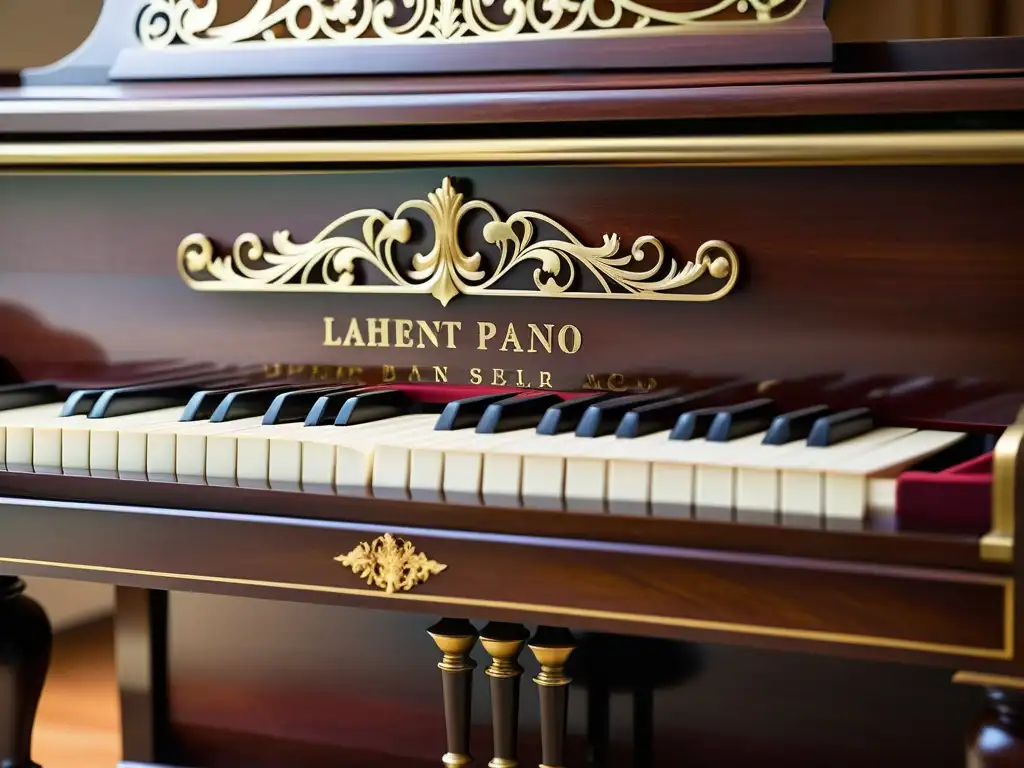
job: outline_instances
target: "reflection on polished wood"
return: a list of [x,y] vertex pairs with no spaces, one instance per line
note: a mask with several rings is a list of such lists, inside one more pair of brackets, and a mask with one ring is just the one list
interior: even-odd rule
[[33,757],[43,768],[112,768],[121,757],[118,693],[114,664],[113,625],[108,619],[68,629],[54,637],[52,662],[40,704],[33,739]]

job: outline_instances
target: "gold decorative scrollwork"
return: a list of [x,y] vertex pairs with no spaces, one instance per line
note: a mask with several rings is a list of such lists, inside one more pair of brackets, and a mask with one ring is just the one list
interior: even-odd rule
[[[398,207],[394,218],[372,208],[351,212],[330,223],[307,243],[294,243],[287,230],[273,233],[274,252],[267,252],[259,236],[248,232],[237,237],[230,255],[216,256],[209,237],[195,233],[184,238],[178,246],[178,269],[185,282],[196,290],[398,293],[431,294],[445,306],[457,295],[464,294],[640,299],[679,301],[713,301],[732,291],[739,269],[737,253],[728,243],[718,240],[706,241],[682,268],[667,254],[661,241],[649,234],[636,239],[629,252],[621,255],[618,235],[605,235],[600,246],[588,246],[550,217],[523,210],[503,219],[489,203],[476,200],[466,202],[448,179],[424,200],[410,200]],[[398,267],[393,246],[410,242],[411,222],[401,215],[410,210],[423,211],[432,223],[434,240],[428,253],[415,252],[407,269]],[[485,265],[480,253],[465,254],[459,241],[459,227],[466,213],[482,210],[489,218],[482,231],[484,239],[498,249],[494,266]],[[529,259],[540,263],[533,273],[534,290],[494,288],[495,284]],[[385,285],[356,283],[356,262],[370,264],[385,280]],[[574,290],[578,267],[587,271],[600,287],[599,291]],[[714,292],[677,292],[707,277],[717,282]],[[539,222],[558,232],[559,239],[535,239],[535,226]],[[341,227],[362,220],[362,238],[340,234]]]
[[369,542],[363,542],[347,554],[336,557],[336,561],[351,569],[358,577],[366,579],[367,584],[379,587],[389,593],[412,590],[416,586],[428,580],[430,576],[441,573],[448,567],[430,559],[424,554],[416,551],[412,543],[387,533]]
[[[634,0],[506,0],[501,5],[502,19],[494,20],[495,0],[402,0],[405,19],[397,23],[395,0],[287,0],[275,9],[273,0],[257,0],[244,18],[217,26],[218,0],[151,0],[143,9],[138,26],[138,36],[144,48],[159,49],[175,44],[221,48],[244,42],[349,44],[355,41],[445,43],[476,40],[509,40],[520,36],[553,37],[592,35],[599,36],[689,30],[703,26],[728,27],[768,24],[792,18],[800,12],[807,0],[715,0],[696,10],[672,11],[650,7]],[[283,26],[289,37],[279,37],[278,29]],[[729,12],[735,16],[730,21],[724,18]],[[789,10],[778,10],[788,3]]]

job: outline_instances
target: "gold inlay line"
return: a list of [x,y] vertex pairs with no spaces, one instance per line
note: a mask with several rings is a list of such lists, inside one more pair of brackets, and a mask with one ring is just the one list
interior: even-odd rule
[[715,632],[743,634],[772,638],[799,640],[999,660],[1012,660],[1015,634],[1014,621],[1014,581],[1009,578],[993,578],[1004,590],[1003,612],[1004,634],[1002,648],[985,648],[884,637],[813,630],[779,628],[747,624],[550,605],[402,592],[394,592],[264,580],[166,572],[8,557],[0,557],[0,562],[21,565],[197,582],[246,586],[414,602],[429,605],[438,604],[566,617],[573,617]]
[[648,164],[699,166],[943,165],[1024,163],[1024,131],[963,131],[939,132],[760,135],[743,136],[429,140],[374,141],[304,141],[104,142],[0,143],[0,168],[75,166],[138,166],[165,165],[210,166],[303,164],[316,165],[352,163],[398,165],[411,163],[490,164],[522,163],[615,165]]

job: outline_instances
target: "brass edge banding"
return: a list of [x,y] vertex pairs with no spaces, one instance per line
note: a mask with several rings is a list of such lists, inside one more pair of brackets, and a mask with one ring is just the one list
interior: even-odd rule
[[[483,295],[562,298],[586,298],[708,302],[724,297],[736,284],[740,263],[734,247],[721,240],[706,241],[681,268],[658,238],[646,234],[636,239],[624,255],[618,234],[605,234],[601,245],[587,245],[555,220],[541,213],[521,210],[503,218],[487,201],[465,199],[448,177],[426,199],[406,200],[392,217],[380,210],[364,208],[339,216],[308,242],[295,243],[287,230],[273,232],[274,253],[266,250],[260,237],[249,231],[238,236],[229,255],[215,255],[214,244],[201,232],[187,235],[177,247],[177,271],[188,286],[197,291],[404,294],[430,294],[445,306],[458,295]],[[427,214],[433,239],[428,250],[416,253],[405,268],[396,261],[395,246],[409,243],[413,229],[406,215],[414,210]],[[495,260],[490,264],[477,253],[465,253],[459,237],[465,215],[481,211],[487,220],[482,227],[483,239],[494,248]],[[495,288],[506,276],[532,264],[533,290]],[[357,262],[384,279],[383,284],[370,285],[357,281]],[[597,291],[579,290],[576,278],[577,270],[596,284]],[[680,293],[677,289],[711,282],[706,291]],[[361,222],[361,236],[347,235],[345,227]],[[538,236],[537,224],[555,233],[553,240]]]
[[[673,11],[646,6],[636,0],[612,0],[604,7],[593,2],[541,4],[534,0],[506,0],[501,7],[504,19],[488,16],[489,0],[408,0],[404,4],[411,17],[395,24],[393,8],[388,0],[357,3],[328,0],[287,0],[275,7],[269,2],[256,3],[242,19],[216,26],[219,0],[208,0],[201,6],[194,0],[149,0],[139,16],[137,37],[143,49],[180,51],[190,48],[221,50],[239,49],[253,53],[270,46],[361,47],[380,44],[429,45],[532,39],[562,40],[575,37],[615,38],[645,34],[699,33],[702,28],[718,32],[771,26],[798,16],[808,0],[800,0],[787,11],[775,13],[787,0],[704,0],[709,4],[685,11]],[[742,17],[731,21],[721,18],[728,11],[738,12]],[[289,36],[277,36],[281,27]]]
[[993,454],[992,499],[992,530],[980,539],[980,555],[983,560],[994,562],[1012,562],[1014,553],[1016,511],[1017,459],[1024,449],[1024,410],[1016,422],[1008,427],[997,441]]
[[499,164],[520,163],[604,165],[652,164],[698,166],[796,166],[1024,164],[1024,131],[933,132],[763,135],[741,136],[365,141],[191,142],[104,142],[0,143],[0,169],[111,166],[219,166],[299,164],[321,166],[330,164],[479,163]]
[[1002,648],[981,648],[874,636],[769,627],[734,623],[558,606],[395,592],[239,578],[177,573],[7,557],[0,557],[0,563],[92,572],[215,583],[384,599],[402,600],[427,604],[442,604],[544,614],[560,617],[569,616],[716,632],[744,634],[770,638],[800,640],[997,660],[1012,660],[1015,636],[1014,617],[1014,579],[1006,577],[991,577],[979,581],[1004,588],[1004,636]]
[[1017,690],[1024,690],[1024,678],[1019,678],[1007,676],[965,671],[959,671],[954,674],[952,681],[955,684],[959,684],[976,686]]

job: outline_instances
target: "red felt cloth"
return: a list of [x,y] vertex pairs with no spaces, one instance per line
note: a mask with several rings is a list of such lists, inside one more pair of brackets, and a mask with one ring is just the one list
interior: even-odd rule
[[939,472],[905,472],[897,480],[897,523],[900,530],[982,536],[990,531],[991,525],[992,454],[988,453]]

